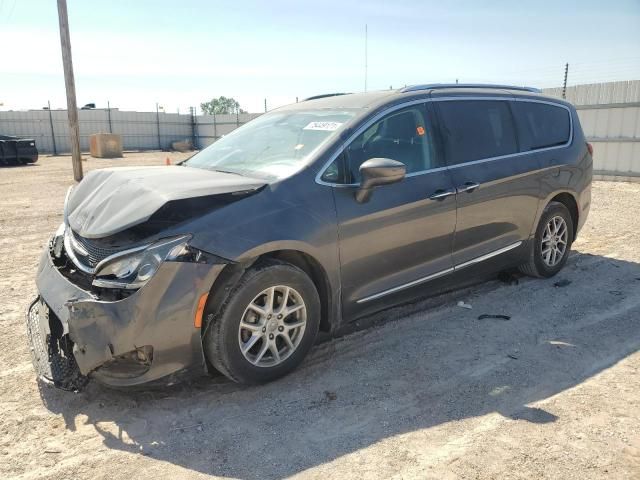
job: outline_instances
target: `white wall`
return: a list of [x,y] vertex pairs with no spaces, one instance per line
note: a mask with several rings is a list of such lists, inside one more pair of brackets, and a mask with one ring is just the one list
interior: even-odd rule
[[[592,143],[594,150],[594,173],[627,177],[640,177],[640,81],[614,82],[567,87],[566,99],[575,105],[587,140]],[[562,95],[562,88],[544,89],[545,94],[558,97]]]
[[[576,106],[585,135],[594,147],[594,170],[600,174],[640,177],[640,81],[630,81],[572,86],[567,88],[566,98]],[[173,141],[195,137],[196,147],[203,148],[260,114],[221,115],[201,115],[196,117],[194,128],[191,115],[148,112],[129,112],[111,109],[111,130],[122,135],[124,150],[167,149]],[[54,153],[49,114],[52,118],[57,153],[69,153],[67,114],[65,110],[47,111],[42,109],[24,112],[0,112],[0,134],[35,138],[39,151],[45,153]],[[109,132],[108,110],[80,110],[79,115],[82,151],[89,151],[88,138],[90,134]],[[562,95],[562,88],[544,89],[545,94],[558,97]],[[160,122],[160,134],[158,137],[158,117]]]

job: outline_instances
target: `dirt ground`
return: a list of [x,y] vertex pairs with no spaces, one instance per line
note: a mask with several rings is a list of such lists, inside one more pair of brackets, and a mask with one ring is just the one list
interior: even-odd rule
[[[240,387],[220,378],[205,378],[164,391],[115,392],[93,384],[80,395],[37,386],[29,355],[22,311],[35,293],[34,276],[41,248],[61,221],[63,196],[72,181],[69,157],[42,158],[36,166],[0,169],[0,322],[0,478],[159,479],[225,477],[246,479],[315,478],[502,478],[640,478],[640,184],[595,182],[591,214],[565,270],[549,281],[521,278],[517,286],[491,281],[444,296],[387,311],[384,324],[318,345],[296,373],[263,387]],[[110,165],[163,164],[167,155],[176,160],[180,154],[127,154],[125,160],[87,160],[86,170]],[[511,314],[511,320],[477,320],[482,313]],[[472,305],[472,311],[455,306],[460,299]],[[553,285],[562,279],[572,282],[562,288]]]

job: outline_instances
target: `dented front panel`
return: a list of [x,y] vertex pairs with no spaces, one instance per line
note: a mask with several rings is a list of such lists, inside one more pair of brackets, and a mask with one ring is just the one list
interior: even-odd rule
[[140,377],[111,379],[99,376],[101,381],[116,385],[132,385],[144,383],[193,368],[203,370],[204,364],[200,330],[194,327],[194,317],[199,297],[208,291],[224,265],[219,265],[173,262],[164,262],[153,278],[143,287],[126,298],[115,301],[100,300],[95,295],[76,286],[60,273],[46,250],[42,257],[37,278],[38,290],[42,299],[59,319],[64,329],[74,344],[73,353],[81,372],[87,376],[110,360],[143,346],[153,346],[153,358],[150,369]]

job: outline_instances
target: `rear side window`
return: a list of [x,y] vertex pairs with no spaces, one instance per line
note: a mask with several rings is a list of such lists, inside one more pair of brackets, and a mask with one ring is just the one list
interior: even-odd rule
[[512,102],[513,111],[516,118],[518,129],[518,133],[522,151],[528,151],[566,144],[570,137],[570,120],[569,113],[565,108],[548,104],[532,102],[520,102]]
[[518,152],[515,129],[508,102],[500,101],[479,100],[475,101],[468,101],[445,101],[437,102],[442,122],[442,128],[448,161],[450,165],[511,154]]

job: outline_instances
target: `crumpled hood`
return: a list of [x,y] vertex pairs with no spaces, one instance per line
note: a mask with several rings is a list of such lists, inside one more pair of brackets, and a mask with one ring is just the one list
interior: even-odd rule
[[122,231],[146,221],[159,209],[169,201],[258,189],[266,184],[264,180],[226,173],[180,166],[163,166],[161,167],[117,167],[91,171],[85,177],[71,192],[66,208],[67,222],[76,233],[86,238],[103,238]]

